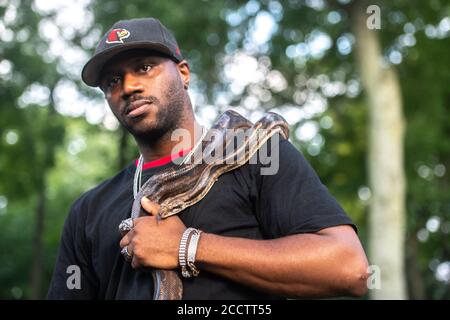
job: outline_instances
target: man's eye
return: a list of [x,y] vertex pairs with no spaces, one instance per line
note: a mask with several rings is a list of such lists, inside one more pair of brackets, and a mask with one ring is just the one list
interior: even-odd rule
[[147,64],[145,64],[141,66],[140,70],[143,72],[147,72],[151,70],[152,66],[153,65]]
[[118,76],[112,76],[105,78],[102,82],[100,87],[104,92],[109,91],[115,87],[117,86],[117,85],[121,80],[122,79]]
[[111,87],[119,83],[120,81],[120,77],[116,76],[117,77],[113,77],[109,79],[107,84],[109,88],[110,87]]

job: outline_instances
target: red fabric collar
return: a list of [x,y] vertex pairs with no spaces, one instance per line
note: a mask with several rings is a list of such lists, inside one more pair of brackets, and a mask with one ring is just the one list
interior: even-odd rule
[[[176,159],[185,155],[190,152],[192,148],[182,150],[177,153],[166,156],[149,162],[143,164],[143,170],[144,170],[155,167],[164,165]],[[136,167],[138,163],[138,159],[135,160]]]

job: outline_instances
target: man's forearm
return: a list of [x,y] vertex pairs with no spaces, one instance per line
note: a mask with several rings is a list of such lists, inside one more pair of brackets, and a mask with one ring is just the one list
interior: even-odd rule
[[205,233],[201,237],[197,253],[197,258],[200,268],[261,290],[283,296],[296,297],[326,297],[344,295],[360,296],[366,292],[367,260],[357,237],[349,226],[341,226],[326,229],[322,232],[311,234],[302,234],[271,240],[254,240],[219,236]]

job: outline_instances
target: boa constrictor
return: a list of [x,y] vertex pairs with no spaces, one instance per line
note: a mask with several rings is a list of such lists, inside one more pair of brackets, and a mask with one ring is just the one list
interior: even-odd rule
[[[286,140],[289,136],[289,128],[285,120],[279,114],[268,112],[254,124],[236,112],[229,110],[223,113],[207,133],[202,142],[202,147],[197,149],[183,165],[171,167],[151,176],[141,188],[133,203],[131,217],[135,218],[148,214],[143,211],[140,203],[143,196],[160,205],[158,216],[163,219],[179,213],[186,208],[198,202],[204,198],[215,182],[224,173],[235,169],[246,163],[260,148],[269,138],[278,133]],[[182,299],[183,291],[183,285],[178,273],[172,270],[153,270],[154,290],[154,300],[177,300]],[[223,151],[220,157],[214,156],[218,149]],[[237,132],[245,133],[240,138],[235,138],[240,136]]]

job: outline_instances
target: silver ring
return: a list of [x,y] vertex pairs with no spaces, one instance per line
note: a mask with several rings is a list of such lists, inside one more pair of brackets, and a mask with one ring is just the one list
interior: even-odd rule
[[126,233],[133,229],[134,225],[133,220],[132,218],[130,218],[123,220],[119,225],[119,230],[121,234]]
[[130,261],[132,260],[132,256],[128,251],[128,246],[124,246],[126,247],[122,248],[121,253],[126,261]]

